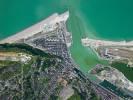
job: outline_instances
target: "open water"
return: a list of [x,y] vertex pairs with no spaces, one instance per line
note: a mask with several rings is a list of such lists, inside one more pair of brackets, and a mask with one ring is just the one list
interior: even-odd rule
[[111,40],[132,40],[133,38],[133,0],[0,0],[0,39],[2,39],[14,34],[44,19],[52,14],[56,12],[61,13],[62,13],[68,10],[70,11],[70,17],[67,24],[69,31],[72,32],[73,38],[73,44],[71,48],[70,49],[72,56],[77,64],[79,65],[81,70],[85,72],[89,70],[98,63],[102,63],[106,64],[106,61],[101,61],[92,50],[87,48],[83,47],[80,41],[82,37],[98,38],[102,39]]

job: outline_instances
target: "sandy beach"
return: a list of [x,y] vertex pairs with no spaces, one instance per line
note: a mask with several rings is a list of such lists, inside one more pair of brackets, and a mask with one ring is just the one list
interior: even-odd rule
[[60,15],[57,13],[54,14],[38,23],[20,32],[16,33],[16,34],[5,39],[1,41],[0,40],[0,44],[7,43],[13,43],[19,40],[24,39],[25,39],[38,33],[42,31],[44,27],[44,26],[56,24],[58,22],[62,21],[66,21],[67,20],[69,16],[69,12],[68,11]]
[[92,47],[97,48],[100,46],[133,46],[133,41],[125,42],[127,41],[110,41],[102,40],[98,40],[94,39],[84,38],[85,39],[81,39],[81,41],[83,45],[88,47],[88,46]]

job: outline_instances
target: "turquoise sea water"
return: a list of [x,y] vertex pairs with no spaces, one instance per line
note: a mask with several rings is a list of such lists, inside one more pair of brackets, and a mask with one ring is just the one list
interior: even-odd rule
[[106,63],[106,62],[99,60],[92,50],[84,47],[81,44],[80,39],[87,36],[93,38],[100,38],[110,40],[132,40],[133,38],[133,0],[0,0],[0,39],[2,39],[14,34],[44,19],[52,14],[56,12],[61,13],[62,13],[67,10],[71,11],[70,12],[70,16],[69,20],[67,24],[69,31],[72,32],[73,38],[73,44],[71,48],[70,48],[72,55],[72,56],[77,64],[80,65],[81,70],[85,72],[92,68],[95,64],[100,63]]

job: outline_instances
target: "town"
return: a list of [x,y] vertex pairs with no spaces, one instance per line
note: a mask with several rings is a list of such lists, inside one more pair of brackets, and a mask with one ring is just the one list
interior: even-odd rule
[[[78,66],[72,58],[69,50],[72,43],[72,33],[68,32],[66,26],[66,22],[69,17],[69,13],[68,11],[60,15],[56,14],[43,21],[38,24],[34,25],[27,29],[16,34],[15,35],[1,41],[0,42],[0,60],[2,60],[2,66],[0,70],[2,73],[0,76],[0,98],[5,100],[9,98],[12,99],[26,100],[31,99],[38,100],[57,100],[61,97],[61,100],[73,100],[72,97],[75,96],[81,100],[94,100],[92,99],[100,100],[98,99],[107,100],[119,100],[124,97],[118,95],[109,89],[104,87],[104,82],[110,85],[110,83],[106,79],[99,83],[96,82],[96,80],[92,80],[90,76],[86,75],[82,72],[80,70]],[[132,96],[128,95],[124,96],[125,99],[132,99]],[[14,62],[14,59],[21,58]],[[11,67],[10,63],[13,63]],[[13,54],[13,56],[10,55]]]

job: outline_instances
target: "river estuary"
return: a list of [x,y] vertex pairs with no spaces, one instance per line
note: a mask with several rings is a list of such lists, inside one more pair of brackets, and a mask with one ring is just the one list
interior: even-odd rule
[[52,14],[56,12],[61,13],[62,13],[68,10],[70,11],[70,17],[67,23],[68,30],[72,33],[73,39],[73,44],[70,49],[72,56],[75,61],[80,67],[81,70],[86,73],[94,66],[98,63],[102,63],[107,64],[107,62],[105,61],[101,61],[91,49],[83,47],[81,43],[81,38],[85,37],[105,39],[108,40],[132,40],[133,38],[133,1],[131,0],[33,0],[11,0],[13,1],[5,0],[0,0],[0,39],[2,39],[14,34],[44,19]]

